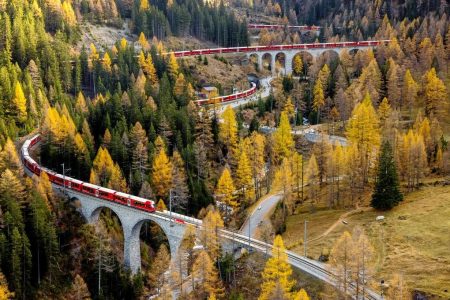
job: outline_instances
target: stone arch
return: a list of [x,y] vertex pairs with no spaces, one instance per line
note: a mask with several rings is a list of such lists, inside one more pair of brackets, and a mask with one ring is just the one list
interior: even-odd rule
[[[286,58],[287,60],[287,55],[283,52],[279,52],[275,54],[274,63],[275,61],[275,71],[276,73],[280,73],[287,74],[286,65],[287,67]],[[279,71],[278,69],[279,67]]]
[[140,243],[140,234],[142,226],[146,221],[151,221],[157,224],[167,238],[170,252],[171,258],[175,257],[183,237],[185,229],[185,224],[178,223],[160,219],[158,217],[154,217],[150,214],[145,214],[147,215],[134,220],[131,226],[124,226],[125,240],[125,253],[124,257],[125,261],[125,265],[129,266],[132,272],[135,273],[141,268]]
[[98,220],[100,216],[101,212],[107,209],[113,212],[117,217],[119,221],[123,228],[123,222],[121,218],[120,213],[113,208],[115,207],[109,206],[99,206],[93,210],[88,217],[89,224],[90,223],[96,223]]
[[262,70],[267,69],[265,70],[273,71],[273,68],[272,63],[273,59],[274,59],[272,54],[267,52],[267,53],[262,54],[261,59],[262,64],[261,69]]
[[314,56],[309,52],[307,51],[301,51],[294,53],[292,56],[291,63],[293,67],[294,65],[294,60],[296,56],[300,56],[302,60],[303,64],[303,74],[304,76],[308,76],[308,71],[310,67],[310,66],[314,64],[315,60]]
[[[172,258],[177,249],[172,253],[172,248],[176,248],[176,245],[171,245],[170,240],[168,234],[163,226],[156,221],[150,218],[144,218],[140,220],[132,227],[130,236],[131,240],[130,246],[134,248],[131,255],[131,260],[133,260],[135,265],[137,265],[139,269],[142,267],[141,250],[141,243],[140,245],[142,233],[145,228],[144,225],[153,224],[157,226],[161,231],[164,236],[164,240],[161,244],[165,243],[167,247]],[[131,262],[130,266],[134,265]]]
[[332,61],[335,61],[339,59],[339,52],[333,49],[328,49],[324,51],[319,55],[318,59],[324,59],[326,63],[330,65]]

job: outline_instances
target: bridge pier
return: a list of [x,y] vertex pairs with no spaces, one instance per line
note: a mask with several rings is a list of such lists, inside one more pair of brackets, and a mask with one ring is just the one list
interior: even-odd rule
[[262,55],[260,55],[256,53],[257,60],[258,66],[258,70],[256,71],[262,71],[263,67],[263,62]]
[[276,73],[276,54],[271,54],[271,71],[273,76],[274,76],[278,75]]
[[285,75],[291,75],[293,71],[292,64],[295,53],[287,52],[285,54]]
[[140,238],[140,232],[143,224],[147,221],[151,221],[157,224],[162,230],[166,236],[169,244],[171,259],[175,259],[178,249],[181,244],[184,234],[186,228],[185,224],[180,224],[175,222],[171,222],[169,218],[160,216],[154,213],[150,213],[139,210],[112,202],[81,194],[71,190],[68,193],[69,198],[79,200],[81,205],[80,212],[86,220],[87,224],[95,224],[98,220],[101,212],[103,208],[108,208],[116,214],[120,221],[123,229],[124,241],[124,266],[130,270],[133,275],[140,271],[141,265]]

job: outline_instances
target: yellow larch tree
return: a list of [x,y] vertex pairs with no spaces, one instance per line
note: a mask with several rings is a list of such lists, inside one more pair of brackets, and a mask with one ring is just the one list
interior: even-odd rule
[[117,56],[118,52],[118,50],[116,46],[117,45],[113,45],[111,49],[111,53],[112,53],[114,57]]
[[139,10],[141,12],[143,12],[149,9],[149,4],[148,0],[142,0],[140,1]]
[[296,55],[294,58],[293,64],[293,68],[294,72],[296,75],[300,75],[302,73],[303,69],[303,63],[302,59],[300,55]]
[[159,199],[158,203],[157,201],[156,209],[157,211],[161,211],[162,212],[167,210],[167,207],[162,199]]
[[27,99],[26,99],[21,85],[19,81],[17,81],[15,85],[14,96],[12,100],[13,108],[13,112],[17,118],[17,119],[20,123],[24,123],[26,121],[27,117]]
[[214,293],[210,293],[209,298],[208,296],[208,300],[216,300],[217,299]]
[[127,40],[124,38],[122,38],[120,42],[120,48],[121,50],[125,50],[127,48],[128,44]]
[[276,169],[272,186],[273,191],[279,191],[283,192],[283,209],[285,210],[287,206],[292,212],[291,196],[292,192],[293,180],[293,176],[291,166],[287,157],[284,157],[280,166]]
[[333,246],[330,253],[330,264],[334,269],[337,275],[339,286],[342,291],[344,297],[347,299],[347,292],[350,284],[352,280],[350,276],[354,262],[354,258],[355,250],[354,243],[351,234],[346,230],[338,239]]
[[110,147],[112,136],[108,128],[106,128],[106,129],[103,136],[102,141],[102,146],[105,148],[109,149]]
[[389,67],[386,77],[387,75],[387,94],[390,101],[393,105],[394,107],[402,109],[401,96],[401,88],[399,74],[399,67],[396,63],[392,58],[389,58],[388,63]]
[[100,147],[93,162],[92,170],[91,168],[90,182],[94,184],[98,184],[107,187],[115,168],[114,163],[107,149],[102,147]]
[[70,27],[76,25],[77,21],[76,16],[70,1],[67,0],[62,3],[62,11],[64,19]]
[[385,97],[384,97],[378,108],[378,115],[381,123],[384,124],[385,121],[389,118],[391,111],[391,107],[387,98]]
[[224,223],[222,218],[220,214],[216,209],[212,208],[213,209],[209,209],[206,215],[203,219],[203,225],[199,233],[199,237],[202,243],[210,257],[214,260],[218,259],[220,252],[220,247],[219,234],[218,230],[224,227]]
[[111,189],[123,192],[128,192],[126,181],[123,175],[122,171],[120,167],[117,163],[115,163],[113,168],[111,171],[111,176],[107,187]]
[[272,257],[268,260],[262,273],[261,293],[258,299],[261,300],[270,300],[272,295],[277,289],[281,290],[283,299],[288,299],[292,298],[292,288],[294,287],[295,281],[291,278],[292,274],[292,270],[290,265],[288,262],[288,258],[283,241],[280,235],[277,235],[274,240],[272,251]]
[[407,181],[408,190],[412,191],[411,190],[415,187],[419,185],[426,171],[427,167],[427,158],[425,145],[423,137],[420,133],[416,133],[411,130],[409,130],[407,134],[403,135],[399,143],[399,147],[400,159],[399,160],[400,172],[402,179]]
[[318,79],[322,85],[322,87],[324,94],[328,87],[328,81],[330,74],[331,71],[330,70],[328,64],[324,64],[320,71],[319,70]]
[[13,293],[15,292],[10,292],[8,288],[8,284],[4,275],[0,271],[0,299],[5,300],[14,299],[15,294]]
[[67,141],[72,141],[75,135],[76,131],[76,127],[65,105],[64,108],[60,114],[56,108],[49,108],[46,113],[44,119],[41,130],[43,138],[44,143],[49,141],[49,138],[53,144],[62,145],[66,144]]
[[284,105],[283,110],[287,114],[289,118],[292,118],[294,116],[295,110],[294,106],[292,102],[292,98],[289,96],[288,96]]
[[152,180],[154,191],[157,196],[165,198],[169,193],[172,183],[172,165],[164,149],[160,149],[156,155],[153,161],[152,170]]
[[155,153],[159,153],[161,151],[166,151],[166,146],[164,141],[162,137],[158,135],[154,143],[155,147]]
[[139,37],[138,41],[144,51],[149,49],[149,44],[146,38],[144,33],[142,31],[139,36]]
[[303,193],[304,177],[304,173],[303,156],[297,152],[294,152],[290,159],[292,173],[293,181],[293,187],[294,185],[296,191],[297,199],[303,201]]
[[434,68],[428,71],[424,77],[424,95],[426,107],[426,112],[428,116],[433,115],[438,118],[444,117],[447,111],[448,105],[449,99],[448,101],[447,91],[444,82],[438,77]]
[[362,95],[366,95],[366,93],[369,93],[371,99],[377,104],[380,97],[382,78],[381,80],[382,75],[377,62],[373,55],[372,51],[367,51],[367,57],[369,61],[368,66],[363,69],[361,75],[357,80],[353,81],[348,90],[352,91],[352,96],[359,100]]
[[332,180],[332,182],[336,187],[334,191],[335,195],[335,201],[337,206],[341,206],[340,205],[342,186],[341,182],[343,177],[346,175],[346,155],[342,145],[338,144],[331,153],[333,157],[329,163],[333,164],[333,167],[335,176]]
[[108,53],[109,52],[105,52],[104,57],[103,55],[102,65],[105,71],[108,71],[106,72],[111,73],[111,63],[112,65],[111,59]]
[[431,156],[433,151],[435,150],[436,146],[433,140],[432,139],[431,132],[431,128],[429,119],[426,116],[420,123],[415,126],[416,130],[417,133],[421,135],[424,141],[425,146],[427,154],[427,158]]
[[48,176],[46,172],[41,172],[40,176],[37,179],[37,190],[38,192],[45,200],[48,208],[51,208],[50,203],[52,203],[53,197],[53,189],[50,181]]
[[283,158],[290,156],[294,147],[294,141],[292,135],[291,128],[287,114],[284,112],[282,112],[280,118],[280,122],[278,127],[273,134],[273,153],[276,162],[281,163]]
[[89,155],[89,151],[85,142],[82,137],[83,136],[78,133],[77,132],[74,139],[75,153],[77,157],[79,162],[88,161],[90,161]]
[[219,125],[219,140],[226,146],[228,151],[230,155],[233,155],[237,145],[237,136],[238,130],[235,113],[231,106],[227,106],[225,110],[222,115],[222,121]]
[[318,78],[314,86],[313,93],[314,98],[313,99],[313,108],[317,113],[317,123],[319,123],[320,115],[320,110],[325,104],[324,88],[320,78]]
[[302,289],[296,293],[293,299],[296,300],[310,300],[310,298],[307,293],[304,289]]
[[141,50],[138,56],[138,60],[139,66],[143,69],[144,69],[145,63],[146,58],[144,52]]
[[182,72],[179,73],[174,86],[174,94],[179,97],[182,96],[185,90],[186,84],[185,78]]
[[215,197],[220,201],[233,208],[237,208],[239,205],[238,201],[236,201],[236,197],[233,194],[236,190],[232,179],[230,171],[228,167],[225,167],[223,170],[221,175],[216,186],[215,193]]
[[374,253],[374,249],[363,229],[358,226],[354,228],[352,236],[353,240],[354,250],[353,263],[354,269],[352,273],[352,280],[356,283],[355,296],[356,299],[361,298],[360,295],[365,298],[370,279],[373,274],[373,264],[375,256]]
[[167,277],[164,273],[166,272],[168,267],[170,263],[170,255],[166,245],[165,244],[161,244],[155,257],[152,264],[151,269],[149,273],[149,279],[156,288],[157,292],[159,293],[167,281]]
[[27,195],[24,184],[20,180],[18,176],[10,170],[6,169],[0,176],[0,194],[5,197],[14,197],[14,200],[18,202],[20,206],[24,206]]
[[0,173],[8,169],[16,173],[21,172],[22,168],[22,165],[18,155],[14,144],[10,138],[8,137],[3,148],[0,152]]
[[224,296],[224,289],[220,280],[218,276],[218,272],[215,266],[213,261],[210,257],[206,251],[200,251],[193,265],[192,269],[193,285],[194,285],[193,289],[197,295],[198,299],[205,299],[208,295],[213,294],[220,298]]
[[86,113],[88,110],[85,98],[82,92],[80,91],[78,94],[76,104],[76,109],[81,112],[84,113]]
[[241,151],[241,153],[236,171],[236,187],[240,190],[241,196],[246,202],[252,201],[255,196],[254,189],[252,185],[252,169],[247,155],[245,151]]
[[147,75],[148,79],[152,85],[157,85],[158,83],[158,78],[157,74],[153,61],[152,57],[150,53],[148,53],[146,58],[145,61],[143,68],[144,73]]
[[249,138],[247,150],[247,156],[251,158],[250,162],[251,166],[255,189],[257,192],[259,189],[259,181],[263,178],[264,174],[265,158],[265,148],[266,140],[265,136],[255,131],[254,131]]
[[167,66],[168,73],[170,77],[172,80],[176,80],[177,77],[179,72],[179,68],[177,60],[175,56],[174,52],[171,52],[168,59]]
[[362,172],[361,181],[360,183],[361,187],[368,181],[369,172],[374,164],[372,163],[377,157],[377,151],[380,145],[379,119],[371,101],[370,95],[367,92],[364,100],[356,105],[348,122],[346,129],[346,134],[349,142],[356,145],[360,155],[359,156],[360,160],[359,167]]
[[307,168],[306,171],[306,177],[309,187],[308,186],[309,197],[312,203],[316,202],[317,200],[320,181],[319,174],[319,170],[316,158],[314,154],[312,154],[308,162]]
[[98,58],[100,57],[98,52],[97,49],[93,43],[91,43],[90,46],[90,59],[93,61],[100,59]]

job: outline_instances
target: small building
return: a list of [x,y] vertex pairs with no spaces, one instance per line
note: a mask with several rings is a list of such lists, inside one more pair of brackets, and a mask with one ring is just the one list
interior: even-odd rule
[[217,87],[213,86],[203,86],[200,93],[205,95],[205,98],[213,98],[219,96],[218,90]]

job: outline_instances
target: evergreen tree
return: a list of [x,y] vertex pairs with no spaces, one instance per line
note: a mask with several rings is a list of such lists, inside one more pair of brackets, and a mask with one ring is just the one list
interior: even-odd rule
[[391,209],[404,199],[400,191],[396,165],[393,156],[392,149],[389,142],[385,141],[382,146],[378,166],[378,173],[377,180],[371,202],[372,207],[381,210],[387,210]]
[[173,186],[172,194],[173,196],[172,205],[174,210],[184,211],[187,209],[189,197],[189,190],[187,184],[187,178],[185,168],[185,164],[181,156],[177,150],[173,154],[172,186]]
[[292,289],[295,283],[295,281],[291,278],[292,272],[291,266],[288,263],[288,257],[281,236],[277,235],[274,240],[272,251],[272,257],[267,262],[264,270],[262,274],[263,280],[261,284],[261,293],[258,299],[260,300],[273,299],[272,296],[276,290],[280,290],[282,299],[290,299],[292,296]]
[[214,294],[218,297],[224,296],[224,290],[221,282],[218,276],[218,272],[215,266],[213,261],[210,257],[206,251],[201,251],[198,255],[194,263],[192,273],[193,280],[195,287],[196,292],[199,296],[199,299],[203,299],[207,297],[207,295]]
[[291,155],[292,150],[294,146],[294,142],[291,131],[291,128],[287,114],[283,111],[281,114],[279,126],[273,134],[273,143],[274,141],[273,149],[273,153],[275,158],[278,163],[281,163],[282,159]]
[[166,282],[166,277],[165,273],[170,262],[170,255],[166,245],[162,244],[159,248],[154,260],[152,266],[149,277],[150,281],[159,293]]
[[250,162],[244,149],[241,152],[236,171],[236,183],[237,187],[240,191],[244,200],[249,201],[253,199],[255,195],[254,190],[252,186],[252,171]]
[[169,160],[164,149],[161,149],[156,155],[153,161],[152,170],[152,181],[154,189],[155,194],[160,197],[167,197],[169,191],[172,186],[172,164]]
[[228,155],[234,156],[233,155],[237,145],[237,135],[238,131],[235,113],[231,106],[227,106],[222,116],[223,121],[219,125],[219,138],[221,142],[225,145],[228,151]]
[[235,190],[234,184],[228,167],[225,167],[219,179],[216,187],[215,192],[217,199],[218,200],[234,208],[238,208],[239,204],[236,200],[234,195],[233,194]]
[[303,63],[302,59],[300,55],[296,55],[294,58],[293,67],[294,72],[296,75],[300,75],[303,70]]
[[12,98],[13,109],[12,111],[17,119],[20,123],[24,123],[26,121],[27,117],[27,99],[26,99],[21,85],[19,81],[17,81],[15,86],[15,90],[13,100]]

